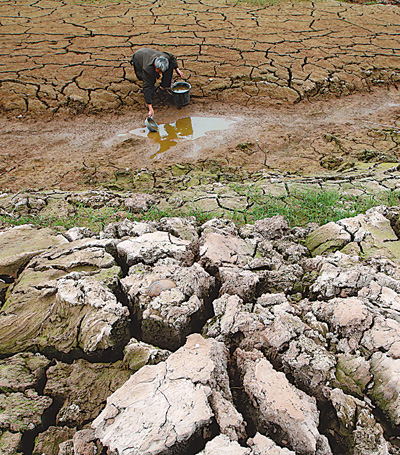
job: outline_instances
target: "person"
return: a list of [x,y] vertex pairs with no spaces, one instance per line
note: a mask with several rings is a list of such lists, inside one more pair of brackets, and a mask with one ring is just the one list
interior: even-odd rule
[[144,96],[148,109],[148,117],[154,117],[154,110],[152,104],[152,97],[155,91],[155,86],[156,80],[162,76],[160,86],[161,90],[166,90],[170,88],[174,69],[180,77],[183,77],[183,72],[179,69],[177,61],[174,55],[164,51],[159,51],[148,48],[141,48],[134,53],[130,62],[133,66],[137,77],[140,81],[143,81],[143,90]]

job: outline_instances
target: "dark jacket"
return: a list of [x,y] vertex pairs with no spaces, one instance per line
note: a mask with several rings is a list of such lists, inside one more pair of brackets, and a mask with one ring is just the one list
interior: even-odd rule
[[156,80],[159,76],[155,70],[153,63],[156,58],[160,56],[166,57],[169,61],[169,67],[167,71],[163,73],[161,84],[162,86],[167,87],[170,85],[172,77],[172,73],[175,68],[178,68],[177,60],[172,54],[148,48],[141,48],[132,55],[131,63],[134,67],[137,78],[143,81],[143,87],[144,97],[147,104],[151,104],[152,96],[154,92],[154,87]]

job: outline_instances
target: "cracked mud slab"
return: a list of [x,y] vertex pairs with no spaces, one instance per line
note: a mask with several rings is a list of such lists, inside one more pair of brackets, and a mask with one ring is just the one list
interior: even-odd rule
[[266,105],[334,95],[343,95],[381,85],[396,84],[400,79],[398,60],[400,44],[398,36],[400,13],[398,6],[385,4],[363,5],[332,1],[267,4],[263,6],[231,1],[214,0],[210,2],[175,0],[159,0],[153,3],[129,0],[110,1],[68,0],[61,1],[3,0],[0,6],[0,35],[3,53],[7,57],[1,65],[0,106],[5,110],[40,112],[64,108],[78,111],[111,109],[142,104],[142,95],[137,93],[139,87],[128,62],[134,50],[140,47],[166,47],[180,59],[180,64],[191,83],[195,98],[205,97],[223,101],[234,101],[242,105]]

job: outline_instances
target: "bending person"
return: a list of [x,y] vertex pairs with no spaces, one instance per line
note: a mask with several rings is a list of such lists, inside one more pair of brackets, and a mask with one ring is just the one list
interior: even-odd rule
[[162,76],[160,87],[162,91],[170,88],[174,69],[180,77],[183,77],[183,73],[178,66],[177,60],[173,55],[169,53],[148,48],[142,48],[134,53],[130,62],[133,66],[137,77],[140,81],[143,81],[143,90],[144,96],[148,109],[148,117],[154,117],[154,112],[152,104],[152,98],[154,94],[156,80]]

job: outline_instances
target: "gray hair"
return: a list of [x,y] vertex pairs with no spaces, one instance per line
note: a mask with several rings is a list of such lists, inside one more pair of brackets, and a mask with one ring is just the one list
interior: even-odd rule
[[165,72],[169,67],[169,62],[167,58],[162,56],[158,56],[154,61],[154,63],[155,67],[161,69],[162,72]]

